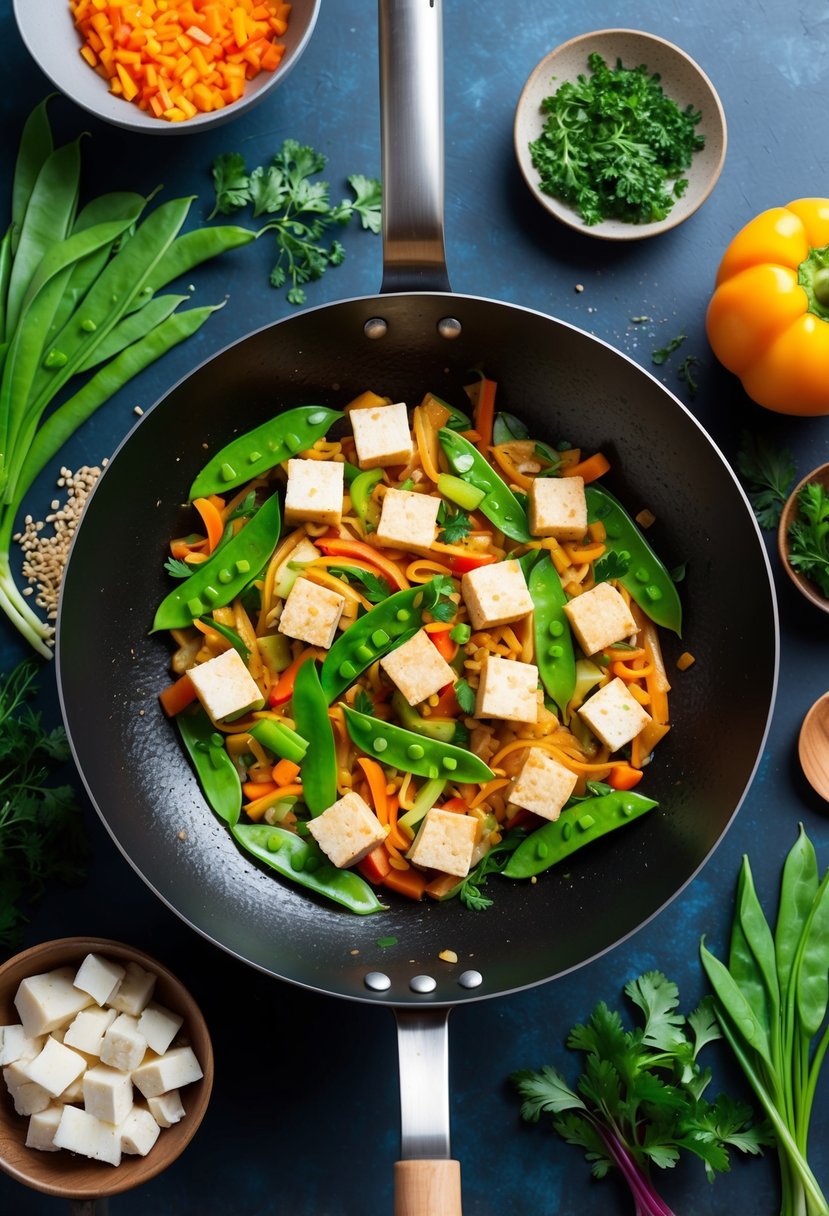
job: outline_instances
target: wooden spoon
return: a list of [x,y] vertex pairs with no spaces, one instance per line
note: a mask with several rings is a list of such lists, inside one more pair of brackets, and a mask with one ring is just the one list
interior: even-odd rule
[[800,761],[804,774],[812,787],[824,800],[829,801],[829,691],[815,702],[804,718],[799,735],[798,750]]

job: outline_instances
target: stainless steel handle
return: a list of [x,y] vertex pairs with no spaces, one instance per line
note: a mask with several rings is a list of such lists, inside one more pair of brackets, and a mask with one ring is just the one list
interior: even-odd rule
[[383,292],[418,290],[449,291],[444,242],[444,182],[442,0],[379,0],[380,102],[383,197]]

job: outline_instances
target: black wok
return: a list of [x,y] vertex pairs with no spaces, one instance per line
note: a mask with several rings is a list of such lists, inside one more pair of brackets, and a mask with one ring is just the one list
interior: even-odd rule
[[[698,423],[660,383],[615,349],[571,326],[521,307],[447,293],[443,255],[441,145],[439,4],[426,0],[381,0],[385,215],[384,294],[299,313],[246,337],[197,369],[154,407],[116,453],[86,508],[66,572],[58,628],[58,683],[68,732],[89,794],[118,846],[147,884],[187,923],[228,952],[275,977],[346,998],[389,1003],[397,1013],[402,1046],[421,1055],[420,1072],[402,1055],[404,1157],[448,1157],[445,1012],[456,1002],[494,996],[554,978],[606,951],[658,912],[702,867],[737,811],[762,749],[774,699],[778,646],[776,608],[766,554],[751,510],[726,462]],[[411,403],[428,390],[457,402],[473,365],[498,382],[500,406],[525,418],[532,433],[550,440],[566,437],[611,456],[609,485],[630,508],[650,507],[658,519],[650,535],[669,567],[688,562],[682,589],[686,624],[684,640],[666,639],[668,669],[683,648],[695,654],[696,666],[674,684],[673,728],[647,775],[647,793],[660,801],[659,810],[568,861],[566,874],[552,871],[532,886],[492,880],[494,907],[481,914],[450,904],[396,902],[380,917],[356,918],[285,884],[240,852],[206,806],[175,733],[159,709],[156,695],[168,680],[168,645],[147,630],[166,587],[162,564],[167,543],[187,519],[181,503],[206,454],[283,408],[314,402],[338,407],[367,387]],[[457,967],[437,960],[447,946],[458,953]],[[433,1091],[437,1110],[424,1109],[420,1100]],[[398,1213],[422,1210],[404,1197]],[[442,1212],[454,1211],[460,1200],[442,1200]],[[380,950],[381,935],[399,943]]]

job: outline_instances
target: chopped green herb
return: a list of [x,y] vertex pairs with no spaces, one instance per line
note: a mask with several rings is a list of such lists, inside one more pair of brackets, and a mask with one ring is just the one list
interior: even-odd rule
[[669,341],[667,345],[652,352],[651,357],[652,363],[656,365],[663,365],[672,354],[682,345],[686,338],[686,334],[680,334]]
[[382,949],[393,947],[398,943],[398,938],[394,936],[385,936],[377,939],[377,946]]
[[472,522],[470,516],[460,508],[451,512],[447,507],[445,501],[442,501],[438,513],[438,521],[442,526],[437,538],[444,544],[455,544],[466,537],[472,529]]
[[374,604],[379,603],[388,598],[391,593],[389,585],[382,577],[355,567],[333,567],[329,567],[329,573],[348,584],[356,583],[365,598]]
[[482,894],[481,888],[486,884],[488,875],[502,871],[511,855],[525,836],[521,831],[515,831],[502,841],[492,846],[479,863],[462,882],[457,893],[462,903],[473,911],[483,911],[492,906],[493,900]]
[[794,569],[815,584],[823,595],[829,598],[829,495],[820,483],[807,483],[797,495],[798,513],[789,528],[790,547],[788,560]]
[[611,550],[595,564],[594,571],[595,583],[621,578],[627,573],[630,567],[630,556],[624,553]]
[[358,712],[369,715],[373,715],[374,711],[374,702],[365,689],[359,687],[353,701],[353,708]]
[[471,715],[474,711],[476,700],[476,694],[467,681],[463,678],[459,678],[455,683],[454,688],[456,698],[461,711],[466,715]]
[[164,562],[164,569],[173,577],[179,579],[189,578],[195,568],[182,560],[170,557]]
[[763,436],[744,431],[741,437],[741,445],[737,455],[737,468],[744,482],[748,497],[761,528],[770,529],[776,528],[795,476],[794,459],[788,450],[775,448],[773,444]]
[[457,603],[451,598],[456,592],[455,585],[451,577],[444,575],[436,575],[427,586],[427,591],[424,603],[425,609],[429,611],[434,619],[443,622],[451,622],[457,614]]
[[697,356],[689,355],[682,361],[677,370],[678,379],[688,384],[689,394],[693,398],[698,387],[698,383],[692,371],[693,367],[699,364]]

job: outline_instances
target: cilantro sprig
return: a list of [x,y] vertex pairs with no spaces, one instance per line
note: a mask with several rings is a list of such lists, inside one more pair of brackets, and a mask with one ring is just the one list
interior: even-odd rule
[[332,203],[330,183],[313,178],[324,170],[327,160],[323,154],[292,139],[286,139],[269,164],[249,170],[241,153],[225,153],[215,159],[212,170],[216,199],[211,218],[218,214],[229,215],[247,206],[252,206],[254,219],[265,215],[272,217],[261,231],[274,233],[278,252],[277,260],[270,274],[270,283],[278,289],[288,284],[287,300],[297,306],[306,302],[304,285],[321,277],[329,266],[340,265],[346,255],[340,240],[327,240],[327,230],[333,225],[345,226],[354,217],[358,217],[363,228],[376,234],[380,232],[382,192],[379,180],[355,173],[347,179],[354,197]]
[[766,437],[743,431],[737,458],[737,468],[743,480],[751,504],[760,526],[765,529],[776,529],[795,476],[795,467],[793,458],[789,450],[776,448]]
[[789,539],[790,543],[788,559],[792,567],[816,585],[824,596],[829,597],[829,496],[821,483],[806,483],[797,496],[798,513],[789,528]]

